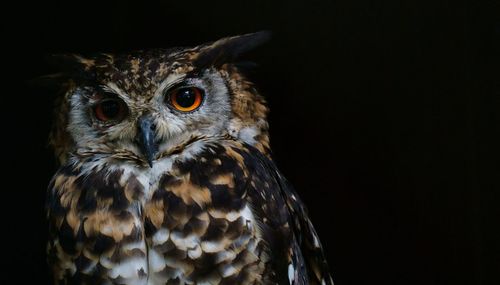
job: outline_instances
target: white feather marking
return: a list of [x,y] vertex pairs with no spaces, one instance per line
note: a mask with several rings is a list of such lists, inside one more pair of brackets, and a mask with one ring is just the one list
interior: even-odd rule
[[235,274],[238,270],[237,268],[230,264],[225,264],[227,265],[222,266],[220,271],[221,275],[225,278]]
[[171,241],[175,244],[178,249],[185,251],[189,249],[195,248],[199,243],[199,238],[195,235],[194,234],[186,236],[179,232],[172,232],[170,235]]
[[255,219],[252,211],[248,205],[246,205],[241,212],[241,216],[247,221],[251,223],[248,224],[252,225],[255,224]]
[[148,189],[149,183],[149,179],[143,172],[139,171],[137,166],[135,165],[130,165],[126,163],[122,163],[124,164],[120,164],[120,169],[122,169],[123,173],[120,179],[120,184],[125,185],[129,180],[131,175],[134,175],[136,179],[137,179],[144,189]]
[[233,222],[241,216],[241,213],[237,211],[232,211],[228,213],[225,216],[225,217],[229,222]]
[[248,234],[243,234],[233,241],[232,246],[234,248],[239,249],[237,248],[242,248],[243,246],[247,247],[246,246],[251,238],[252,237]]
[[119,263],[112,268],[111,269],[108,274],[112,278],[116,278],[120,276],[124,278],[134,278],[138,277],[138,271],[142,269],[145,272],[147,272],[147,265],[145,259],[141,258],[132,258],[127,260],[126,260]]
[[231,250],[226,250],[228,251],[223,251],[217,254],[215,260],[216,263],[218,264],[223,262],[224,261],[229,261],[233,260],[236,256],[236,254],[235,252]]
[[253,126],[249,126],[251,127],[245,127],[240,130],[238,136],[241,140],[251,145],[253,145],[257,142],[255,140],[255,136],[256,136],[260,133],[258,129],[257,129]]
[[[153,167],[152,168],[147,170],[147,176],[149,177],[147,187],[145,187],[146,191],[150,191],[156,189],[156,187],[151,187],[152,185],[156,185],[164,174],[168,172],[172,169],[173,161],[173,159],[169,157],[166,157],[153,163]],[[147,193],[148,198],[153,193]]]
[[201,243],[201,247],[204,252],[211,253],[215,253],[224,250],[224,243],[222,242],[205,241]]
[[206,142],[202,141],[197,141],[195,142],[194,142],[185,149],[182,154],[182,159],[190,159],[194,158],[197,154],[201,153],[204,149],[206,144]]
[[165,268],[166,264],[165,260],[162,255],[159,254],[156,250],[152,249],[150,249],[149,252],[149,269],[153,271],[154,272],[158,272]]
[[315,248],[320,248],[320,246],[321,248],[320,243],[317,236],[315,235],[313,235],[313,240]]
[[202,254],[202,250],[200,246],[198,245],[196,245],[195,248],[191,249],[188,250],[188,254],[189,258],[194,259],[195,259],[199,258]]
[[129,251],[135,249],[139,249],[144,251],[146,248],[145,243],[142,241],[138,241],[136,242],[128,243],[123,245],[122,249],[126,251]]
[[289,283],[290,285],[293,284],[294,280],[295,280],[294,275],[295,277],[295,270],[293,264],[294,263],[290,263],[288,267],[288,275]]
[[104,267],[108,269],[110,269],[114,267],[115,265],[115,263],[110,260],[110,258],[103,255],[102,255],[99,260],[99,263]]
[[170,233],[168,229],[167,228],[163,228],[159,230],[152,236],[153,245],[160,245],[165,243],[169,238]]

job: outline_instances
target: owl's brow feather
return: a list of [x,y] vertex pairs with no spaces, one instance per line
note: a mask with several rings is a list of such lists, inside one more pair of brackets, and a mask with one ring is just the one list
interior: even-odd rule
[[194,78],[199,78],[201,73],[205,70],[199,70],[195,69],[183,74],[174,80],[165,85],[165,86],[161,89],[166,90],[179,86],[180,86],[186,82],[188,80]]
[[96,86],[96,89],[107,92],[116,93],[118,93],[116,92],[118,91],[113,88],[107,85],[104,84],[100,84]]
[[165,85],[164,89],[169,89],[176,85],[181,84],[187,79],[187,74],[183,74],[185,75],[179,77]]
[[100,84],[92,84],[92,85],[81,88],[86,91],[84,92],[80,92],[80,96],[81,96],[86,99],[92,99],[96,95],[96,91],[99,92],[106,92],[114,94],[119,95],[115,90],[106,85]]

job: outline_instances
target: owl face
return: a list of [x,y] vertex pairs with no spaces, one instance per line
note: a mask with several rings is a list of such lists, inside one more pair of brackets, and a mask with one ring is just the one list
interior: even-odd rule
[[[215,140],[228,136],[259,147],[267,147],[267,125],[265,117],[267,111],[264,101],[251,85],[241,74],[232,62],[237,55],[245,50],[244,46],[259,39],[258,34],[223,39],[216,42],[191,48],[166,50],[155,50],[116,55],[102,54],[84,58],[78,55],[69,56],[71,64],[67,72],[69,82],[63,106],[67,111],[67,117],[60,118],[51,140],[52,144],[59,148],[63,145],[71,153],[81,155],[89,154],[96,158],[100,158],[139,162],[152,166],[155,161],[174,152],[182,151],[182,147],[197,140]],[[71,139],[62,139],[67,136]]]
[[192,137],[214,137],[223,136],[227,131],[231,114],[230,98],[226,84],[217,70],[213,69],[207,69],[200,72],[169,72],[167,76],[157,80],[157,84],[149,83],[155,87],[145,89],[140,86],[132,86],[135,91],[125,87],[118,81],[99,81],[95,84],[78,86],[71,96],[69,126],[68,130],[76,143],[76,152],[82,152],[99,150],[101,155],[112,154],[116,152],[127,153],[132,157],[137,158],[143,157],[151,164],[160,155]]

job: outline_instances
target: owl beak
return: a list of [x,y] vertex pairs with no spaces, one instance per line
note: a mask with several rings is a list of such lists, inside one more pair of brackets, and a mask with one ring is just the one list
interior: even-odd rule
[[143,154],[147,160],[150,167],[151,167],[158,150],[158,146],[155,137],[156,127],[153,119],[149,116],[144,116],[139,118],[138,125],[137,141],[141,150]]

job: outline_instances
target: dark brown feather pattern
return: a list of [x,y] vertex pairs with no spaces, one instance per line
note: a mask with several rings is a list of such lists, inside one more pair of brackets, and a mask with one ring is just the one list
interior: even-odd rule
[[[233,61],[236,54],[256,44],[244,43],[260,37],[250,36],[229,38],[192,48],[160,49],[115,55],[100,54],[87,58],[77,55],[64,57],[72,61],[66,92],[60,101],[56,122],[50,141],[61,164],[49,185],[47,201],[49,228],[48,258],[55,284],[295,284],[333,284],[318,237],[297,194],[275,166],[270,155],[267,116],[268,110],[263,98],[232,62],[221,62],[222,57]],[[179,132],[172,132],[168,127],[195,114],[166,115],[156,104],[164,101],[163,89],[168,78],[194,78],[208,72],[213,78],[204,82],[219,98],[206,98],[222,104],[228,99],[226,107],[214,108],[209,117],[220,111],[219,122],[211,117],[178,128]],[[88,118],[88,109],[76,114],[72,108],[87,108],[98,92],[104,88],[114,89],[129,104],[129,115],[123,124],[127,126],[111,135],[113,128],[98,124]],[[150,162],[138,149],[136,120],[147,114],[156,120],[147,131],[153,131],[158,144],[166,143]],[[157,126],[162,116],[169,118],[161,128]],[[84,133],[83,128],[90,128],[90,134]],[[201,62],[209,66],[196,66]]]
[[[164,174],[150,198],[144,198],[145,191],[133,175],[124,183],[120,181],[124,173],[117,171],[107,174],[94,171],[83,177],[76,165],[62,167],[50,185],[48,204],[52,239],[49,249],[56,279],[90,282],[109,280],[118,281],[110,277],[109,265],[99,261],[105,256],[107,261],[114,264],[132,257],[145,258],[148,253],[146,248],[150,248],[173,260],[192,282],[203,280],[218,280],[223,284],[246,284],[250,280],[259,284],[283,284],[287,279],[288,263],[295,259],[298,272],[308,279],[293,284],[320,284],[322,278],[327,278],[324,284],[330,284],[325,262],[321,252],[321,245],[313,246],[317,237],[296,195],[290,189],[269,160],[256,149],[233,141],[227,141],[221,144],[212,144],[195,159],[175,163],[171,171]],[[244,217],[230,214],[243,210],[247,206],[253,209],[257,225],[261,230],[261,237],[247,225]],[[176,269],[168,264],[157,274],[166,280],[175,277]],[[160,244],[154,238],[158,231],[166,229],[175,236]],[[218,261],[215,253],[232,248],[235,256],[223,261]],[[226,265],[235,267],[239,273],[225,278],[220,273]],[[193,248],[186,247],[180,240],[195,236],[198,241]],[[135,242],[145,243],[143,247],[125,250],[126,245]],[[248,251],[248,243],[255,243],[255,249]],[[216,249],[205,246],[211,242],[216,243]],[[96,264],[92,270],[86,270],[90,264]],[[306,262],[307,270],[299,265]],[[199,245],[202,253],[195,253]],[[137,279],[141,277],[141,272],[136,272]]]

